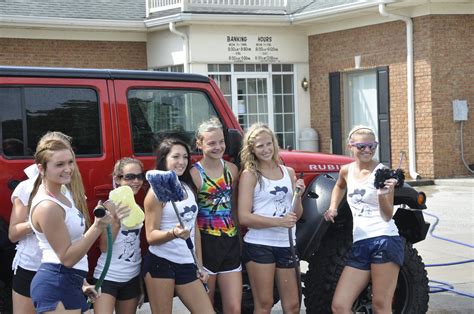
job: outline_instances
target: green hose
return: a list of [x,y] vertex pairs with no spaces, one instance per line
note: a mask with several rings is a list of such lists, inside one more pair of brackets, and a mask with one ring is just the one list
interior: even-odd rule
[[[106,226],[107,234],[107,252],[105,264],[100,276],[95,285],[95,289],[98,293],[99,291],[108,271],[111,262],[112,254],[112,250],[113,242],[111,225],[110,224]],[[89,297],[88,302],[91,306],[92,302],[91,299]]]

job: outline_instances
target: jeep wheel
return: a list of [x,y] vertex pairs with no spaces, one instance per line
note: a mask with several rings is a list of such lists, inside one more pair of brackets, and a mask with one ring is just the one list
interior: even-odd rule
[[[310,260],[308,273],[306,273],[304,294],[307,313],[331,313],[331,305],[332,299],[339,277],[342,272],[347,256],[348,251],[352,243],[352,236],[346,232],[342,233],[328,232],[334,230],[329,230],[324,239],[319,250]],[[405,258],[403,267],[401,268],[393,301],[393,313],[426,313],[428,307],[429,293],[427,274],[423,263],[420,256],[410,243],[406,243],[405,248]],[[364,313],[373,313],[371,301],[371,285],[369,285],[361,294],[354,304],[353,312]]]

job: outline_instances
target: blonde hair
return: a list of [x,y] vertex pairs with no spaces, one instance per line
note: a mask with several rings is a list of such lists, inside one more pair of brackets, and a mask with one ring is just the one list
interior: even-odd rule
[[240,153],[242,168],[248,170],[256,176],[259,183],[262,183],[262,176],[261,172],[259,168],[258,161],[253,152],[253,146],[255,142],[256,137],[263,133],[265,133],[272,137],[273,147],[274,151],[273,153],[272,160],[278,165],[281,163],[279,157],[279,151],[278,140],[274,133],[266,124],[258,122],[250,126],[247,130],[244,136],[243,145]]
[[[71,182],[67,186],[71,194],[75,205],[83,215],[86,223],[87,229],[90,225],[90,218],[86,200],[84,187],[77,163],[71,145],[72,138],[61,132],[55,131],[51,132],[48,132],[39,140],[34,157],[35,157],[35,164],[41,164],[45,170],[46,166],[53,152],[67,149],[71,152],[74,162],[74,170],[71,175]],[[43,176],[39,175],[36,180],[32,191],[30,195],[28,207],[31,211],[31,203],[38,190],[38,189],[42,182]]]
[[196,139],[198,143],[202,142],[203,138],[203,133],[208,132],[210,132],[216,130],[223,130],[223,127],[221,123],[217,117],[211,117],[210,119],[205,121],[200,124],[196,132]]
[[352,130],[351,130],[348,135],[347,142],[350,143],[352,139],[353,135],[372,135],[376,140],[376,136],[375,133],[373,129],[369,127],[361,125],[360,125],[353,127]]

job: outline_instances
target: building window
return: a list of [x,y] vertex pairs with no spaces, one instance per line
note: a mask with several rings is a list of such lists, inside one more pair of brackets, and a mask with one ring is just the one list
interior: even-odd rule
[[184,65],[176,65],[172,66],[168,66],[151,69],[154,71],[171,72],[178,72],[183,73],[184,71]]
[[258,122],[263,122],[268,124],[274,131],[279,141],[279,145],[284,148],[290,147],[295,148],[296,141],[295,110],[294,98],[295,94],[294,89],[294,73],[292,64],[208,64],[208,70],[209,76],[215,80],[244,130],[253,123]]

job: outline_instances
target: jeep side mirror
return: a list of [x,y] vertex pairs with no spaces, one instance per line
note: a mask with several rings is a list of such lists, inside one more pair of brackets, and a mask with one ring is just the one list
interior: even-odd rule
[[239,157],[239,154],[241,149],[242,143],[242,134],[236,129],[230,129],[232,128],[228,129],[225,135],[226,141],[226,149],[225,153],[232,157],[236,162]]

